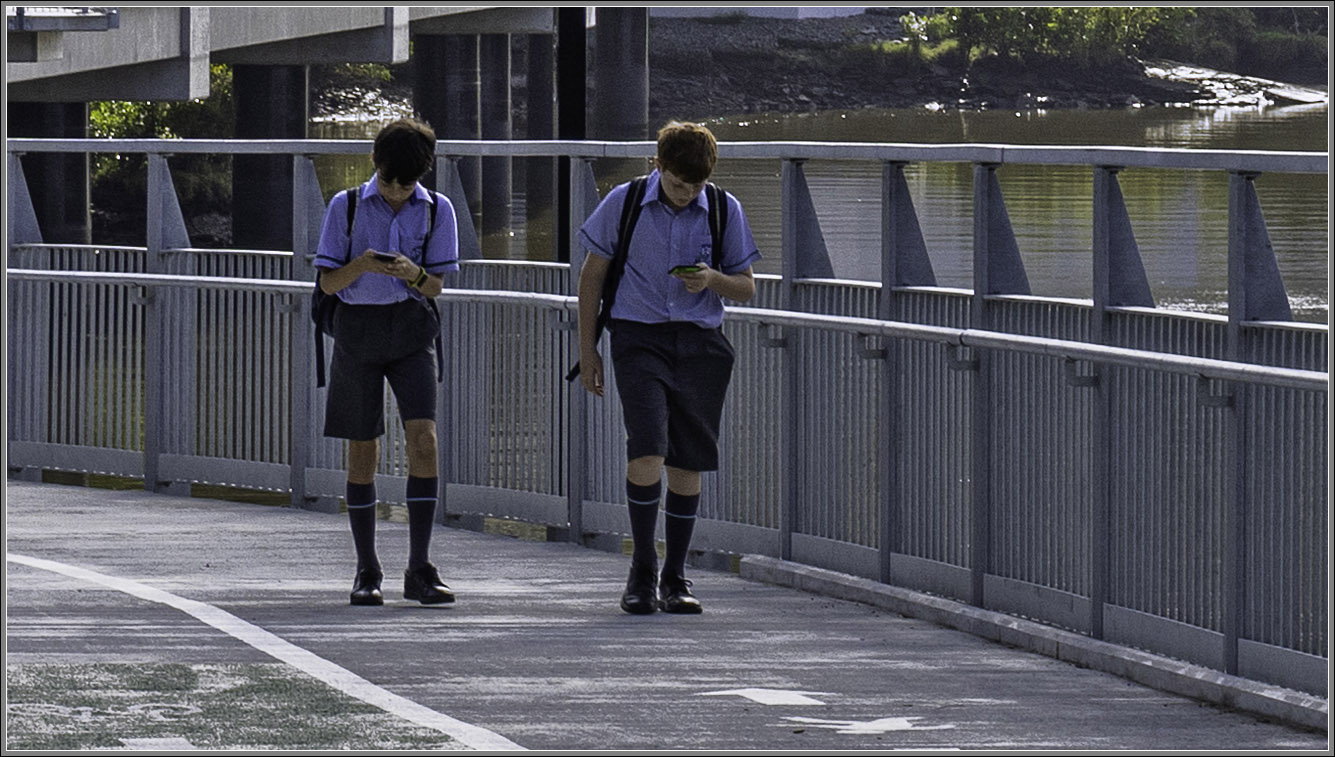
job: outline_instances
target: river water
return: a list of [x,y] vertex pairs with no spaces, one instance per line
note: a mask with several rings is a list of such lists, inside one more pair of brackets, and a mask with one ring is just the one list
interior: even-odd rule
[[[707,122],[721,141],[818,141],[1086,145],[1328,152],[1328,106],[1281,107],[955,112],[925,110],[865,110],[721,118]],[[1156,303],[1162,307],[1212,313],[1226,313],[1228,173],[1129,168],[1118,177]],[[1092,170],[1085,167],[1004,165],[997,172],[1033,295],[1085,298],[1091,297]],[[1329,295],[1329,175],[1261,174],[1255,185],[1296,320],[1327,323]],[[803,166],[837,278],[876,281],[880,275],[880,164],[813,160]],[[972,166],[968,164],[909,164],[905,173],[939,286],[972,288]],[[763,274],[780,272],[780,162],[724,159],[715,172],[715,180],[741,198],[764,258],[755,269]],[[321,135],[365,138],[365,130],[332,130],[323,123]],[[515,237],[511,257],[526,257],[522,228]]]

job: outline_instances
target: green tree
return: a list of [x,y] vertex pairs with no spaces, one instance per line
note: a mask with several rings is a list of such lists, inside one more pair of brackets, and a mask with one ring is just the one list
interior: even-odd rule
[[[229,138],[234,136],[235,110],[230,66],[214,64],[210,71],[210,93],[209,97],[188,101],[100,101],[89,104],[89,132],[91,137],[112,139],[173,138]],[[91,194],[94,209],[107,216],[124,215],[128,218],[142,218],[147,183],[146,162],[144,155],[99,153],[93,157]],[[230,161],[227,156],[199,155],[180,155],[172,159],[173,177],[183,211],[188,215],[224,206],[230,202]]]

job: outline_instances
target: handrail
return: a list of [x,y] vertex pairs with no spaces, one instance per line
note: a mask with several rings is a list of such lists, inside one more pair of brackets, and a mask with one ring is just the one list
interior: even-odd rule
[[[720,142],[720,157],[789,159],[870,160],[889,162],[960,162],[992,164],[1080,165],[1292,173],[1329,173],[1329,152],[1317,152],[1104,146],[1055,146],[961,143],[944,144],[777,141],[773,142]],[[8,153],[41,152],[79,153],[132,152],[151,154],[290,154],[307,155],[370,154],[372,140],[303,140],[281,139],[230,140],[186,139],[94,139],[8,138],[5,145]],[[540,140],[439,140],[436,151],[442,156],[614,158],[641,158],[653,155],[657,144],[647,141],[627,142]]]
[[[742,321],[799,328],[818,328],[865,336],[912,339],[980,349],[994,349],[1150,369],[1226,381],[1256,382],[1308,391],[1329,391],[1329,373],[1171,354],[1058,339],[1026,336],[978,329],[962,329],[874,319],[798,313],[728,305],[727,314]],[[160,286],[261,291],[285,294],[303,294],[311,292],[314,283],[240,278],[86,272],[45,271],[30,269],[13,269],[7,272],[10,279],[59,283],[108,284],[139,286]],[[577,297],[523,292],[443,289],[440,296],[450,301],[524,305],[578,312]]]

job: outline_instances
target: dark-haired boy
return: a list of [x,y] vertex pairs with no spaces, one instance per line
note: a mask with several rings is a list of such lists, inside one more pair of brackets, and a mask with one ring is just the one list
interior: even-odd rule
[[[735,356],[721,329],[723,297],[744,303],[755,293],[751,267],[760,256],[740,203],[732,194],[723,194],[728,204],[719,270],[710,267],[714,256],[706,184],[717,162],[717,142],[707,127],[673,121],[659,130],[654,172],[649,175],[641,212],[628,241],[628,252],[609,321],[611,354],[627,433],[627,495],[633,546],[632,565],[620,608],[632,614],[702,612],[702,607],[684,576],[684,565],[699,504],[701,472],[718,469],[718,429]],[[603,396],[603,362],[597,350],[596,323],[604,284],[614,257],[623,206],[630,183],[613,188],[579,231],[587,251],[579,281],[580,380],[590,393]],[[667,475],[664,530],[667,554],[659,574],[654,535],[665,467]]]
[[[444,273],[459,270],[456,217],[450,201],[418,184],[434,162],[436,137],[429,125],[403,118],[382,128],[375,140],[372,157],[376,171],[369,181],[349,191],[358,193],[349,239],[347,193],[335,194],[325,216],[315,262],[320,271],[318,284],[325,293],[341,298],[334,320],[334,349],[330,368],[324,436],[349,439],[346,499],[358,566],[350,599],[352,605],[383,605],[380,587],[383,576],[375,547],[375,475],[379,458],[379,439],[384,433],[383,392],[386,379],[395,395],[405,431],[408,461],[407,502],[411,546],[404,581],[404,597],[428,604],[454,602],[453,592],[443,582],[428,555],[437,502],[436,360],[434,340],[441,324],[429,301],[441,292]],[[435,206],[434,226],[429,228],[432,202]]]

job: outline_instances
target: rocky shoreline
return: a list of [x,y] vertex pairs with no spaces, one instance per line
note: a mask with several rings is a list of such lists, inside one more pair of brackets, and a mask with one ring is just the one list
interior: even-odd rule
[[[993,58],[979,61],[965,74],[936,65],[897,69],[865,50],[870,44],[904,38],[900,16],[911,9],[891,8],[838,18],[779,19],[759,17],[693,18],[650,18],[650,124],[675,119],[705,120],[754,113],[798,113],[875,108],[926,108],[934,110],[1037,109],[1100,109],[1151,106],[1210,105],[1263,105],[1277,101],[1326,101],[1325,91],[1203,69],[1168,61],[1126,61],[1085,71],[1058,61],[1017,64]],[[314,77],[313,117],[317,121],[378,121],[412,113],[411,88],[406,65],[391,83],[370,87]],[[526,135],[526,64],[514,61],[514,134]],[[589,103],[598,97],[590,84]],[[518,57],[527,52],[517,44]]]

